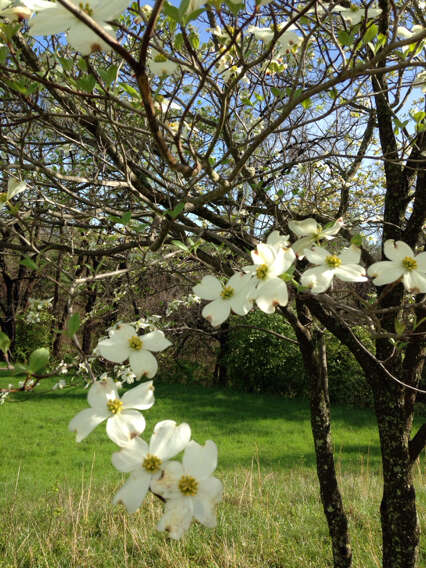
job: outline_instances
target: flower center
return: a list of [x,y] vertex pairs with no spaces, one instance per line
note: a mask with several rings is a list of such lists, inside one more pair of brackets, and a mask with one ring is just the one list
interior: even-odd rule
[[167,57],[162,54],[157,54],[154,58],[154,62],[162,63],[168,61]]
[[79,5],[78,5],[81,10],[91,17],[93,16],[93,9],[91,8],[89,3],[87,1],[86,3],[80,2]]
[[230,286],[225,286],[220,294],[223,299],[227,299],[231,298],[234,294],[234,289]]
[[259,280],[263,280],[266,278],[268,271],[268,266],[265,264],[261,264],[263,265],[259,265],[256,270],[256,275]]
[[414,258],[407,256],[402,260],[402,264],[405,269],[409,271],[411,271],[417,269],[417,262]]
[[107,403],[107,407],[110,412],[114,415],[118,414],[122,411],[123,403],[120,399],[116,398],[118,399],[109,400]]
[[134,350],[136,350],[138,351],[142,349],[143,343],[141,339],[137,336],[133,336],[128,340],[129,342],[129,347]]
[[330,268],[334,268],[332,269],[339,267],[342,263],[341,259],[338,256],[334,255],[330,255],[326,258],[326,262]]
[[162,463],[162,460],[156,456],[151,454],[147,454],[142,464],[142,466],[147,472],[152,473],[159,470]]
[[195,496],[198,491],[198,484],[197,480],[193,477],[188,475],[183,475],[180,480],[178,485],[179,489],[183,495],[188,496]]

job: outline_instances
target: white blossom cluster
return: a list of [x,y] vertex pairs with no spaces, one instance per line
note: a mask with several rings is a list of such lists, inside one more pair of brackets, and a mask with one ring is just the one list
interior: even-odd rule
[[27,309],[23,315],[23,320],[28,324],[40,323],[42,320],[43,313],[49,310],[52,306],[53,298],[42,300],[33,298],[29,298],[29,305]]
[[[113,499],[113,503],[124,503],[129,513],[137,512],[149,490],[165,501],[164,514],[158,525],[159,531],[166,531],[171,538],[178,539],[182,537],[194,518],[207,527],[216,527],[216,506],[222,497],[223,485],[213,474],[217,465],[217,448],[215,443],[209,440],[202,446],[192,440],[190,426],[185,423],[178,425],[173,420],[163,420],[155,425],[149,444],[141,438],[147,424],[141,412],[152,407],[154,403],[154,390],[153,381],[146,381],[127,391],[120,398],[117,384],[105,373],[89,387],[88,396],[89,408],[81,411],[70,422],[69,429],[76,433],[76,441],[80,442],[100,423],[106,421],[106,431],[108,436],[120,449],[112,455],[112,463],[119,471],[130,474],[126,482]],[[140,335],[135,327],[129,324],[120,324],[109,331],[109,337],[99,341],[96,351],[106,359],[120,364],[128,359],[134,380],[143,376],[150,378],[154,376],[158,366],[153,353],[164,350],[171,344],[159,330]],[[182,462],[172,460],[183,451]]]
[[[384,254],[389,260],[374,263],[367,270],[359,264],[361,256],[361,249],[353,244],[338,253],[331,252],[321,245],[321,241],[333,239],[343,225],[343,220],[339,219],[329,227],[323,228],[312,217],[301,221],[289,221],[289,228],[299,238],[291,245],[288,236],[280,235],[278,231],[273,231],[265,243],[261,243],[250,253],[254,264],[243,267],[243,273],[236,273],[223,285],[215,276],[206,275],[193,289],[194,293],[202,299],[211,301],[202,309],[202,315],[214,326],[219,326],[228,318],[231,312],[240,315],[246,315],[255,303],[264,313],[273,313],[277,306],[285,306],[288,302],[288,293],[286,281],[292,281],[316,294],[326,292],[332,285],[334,278],[347,282],[363,282],[368,280],[367,275],[373,278],[373,284],[379,286],[401,281],[408,293],[426,293],[426,251],[416,255],[408,245],[402,241],[387,240],[384,244]],[[295,260],[307,259],[313,266],[304,271],[300,277],[300,282],[295,281],[292,274]]]

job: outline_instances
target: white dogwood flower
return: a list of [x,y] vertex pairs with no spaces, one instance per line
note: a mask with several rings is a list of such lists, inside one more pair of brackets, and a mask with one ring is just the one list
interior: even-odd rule
[[217,447],[215,443],[209,440],[202,446],[193,441],[188,444],[184,452],[182,463],[171,461],[164,466],[163,475],[159,478],[151,481],[151,490],[166,500],[164,515],[157,526],[160,531],[167,531],[170,537],[176,539],[181,538],[190,525],[193,517],[206,526],[212,528],[216,526],[216,505],[222,499],[223,486],[220,480],[212,476],[217,466]]
[[171,75],[177,71],[178,67],[177,63],[171,61],[163,54],[152,48],[151,56],[148,62],[148,65],[151,72],[156,75],[163,76]]
[[426,293],[426,252],[422,252],[416,255],[408,244],[402,241],[395,241],[391,239],[384,242],[384,254],[389,260],[375,263],[370,266],[367,271],[368,275],[374,278],[373,283],[378,286],[385,285],[396,281],[402,278],[403,285],[407,291],[418,293]]
[[129,513],[136,512],[143,501],[153,479],[157,479],[161,476],[163,468],[168,460],[176,456],[189,444],[191,433],[189,425],[185,423],[177,426],[175,422],[170,420],[166,420],[156,424],[149,445],[139,437],[134,438],[126,447],[112,455],[112,463],[121,472],[131,473],[129,478],[113,499],[113,503],[124,503]]
[[327,290],[333,281],[334,276],[343,281],[350,282],[362,282],[367,280],[364,268],[358,264],[360,260],[361,250],[353,245],[344,249],[339,255],[333,254],[323,248],[315,246],[311,249],[305,249],[304,253],[307,259],[316,266],[307,270],[302,274],[301,279],[302,285],[310,288],[313,294],[318,294]]
[[[244,271],[251,275],[255,286],[253,297],[259,309],[266,313],[273,313],[278,305],[286,306],[288,299],[288,293],[286,284],[280,277],[291,265],[295,259],[294,251],[290,248],[286,249],[273,245],[260,243],[251,253],[254,264],[244,267]],[[275,237],[271,239],[274,241]]]
[[340,14],[341,17],[352,26],[354,26],[359,23],[363,20],[368,20],[375,19],[381,14],[382,10],[375,8],[370,8],[366,9],[352,4],[350,8],[348,8],[338,5],[333,7],[332,12]]
[[249,297],[250,291],[251,278],[246,275],[235,273],[224,286],[218,279],[210,275],[203,277],[201,283],[193,287],[193,291],[195,295],[205,300],[212,300],[202,309],[202,315],[210,322],[212,326],[219,326],[229,317],[231,310],[238,315],[246,315],[250,310],[252,306],[252,301]]
[[[41,36],[67,32],[67,39],[70,45],[84,55],[88,55],[92,52],[98,50],[111,50],[110,46],[105,42],[93,31],[64,7],[58,3],[50,2],[42,8],[37,8],[39,11],[30,23],[30,32],[32,36]],[[111,25],[105,23],[119,17],[129,4],[129,0],[87,0],[89,1],[79,3],[78,7],[99,24],[107,34],[115,37],[115,32]]]
[[266,240],[266,244],[275,248],[278,250],[281,248],[289,255],[293,257],[293,260],[295,260],[295,256],[294,252],[291,248],[289,235],[281,235],[278,230],[273,230],[269,235]]
[[152,381],[146,382],[126,392],[120,399],[116,385],[111,378],[107,377],[98,382],[93,383],[88,392],[88,401],[90,408],[82,410],[71,421],[68,429],[76,433],[76,441],[80,442],[100,423],[107,419],[106,428],[107,434],[112,441],[121,447],[125,446],[130,440],[145,430],[145,419],[138,410],[147,410],[154,404],[153,386]]
[[342,218],[337,219],[333,225],[327,228],[323,229],[321,225],[312,218],[308,218],[301,221],[288,221],[289,229],[296,234],[300,238],[293,243],[292,247],[297,256],[302,260],[304,249],[309,248],[315,244],[319,244],[322,239],[330,240],[337,234],[344,223]]
[[[303,42],[303,38],[295,32],[299,29],[295,25],[291,25],[277,38],[276,46],[280,52],[287,53],[298,48]],[[273,39],[275,35],[274,29],[270,27],[268,28],[260,28],[252,25],[247,27],[247,32],[252,34],[257,39],[264,42],[265,44],[269,44]],[[277,33],[284,28],[286,24],[283,22],[277,26]]]
[[171,345],[170,341],[166,339],[163,332],[159,330],[154,331],[144,335],[138,335],[134,327],[128,324],[119,324],[116,328],[111,330],[109,338],[100,340],[96,348],[97,352],[106,359],[115,363],[122,363],[128,358],[130,366],[137,378],[144,376],[151,378],[155,375],[158,369],[158,364],[151,352],[159,352],[165,349]]

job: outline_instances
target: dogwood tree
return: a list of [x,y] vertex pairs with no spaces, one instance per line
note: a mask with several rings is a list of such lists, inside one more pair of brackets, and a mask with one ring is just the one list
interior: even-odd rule
[[[52,262],[55,250],[75,254],[74,242],[64,242],[61,229],[98,235],[89,247],[94,258],[146,246],[151,252],[171,243],[231,279],[224,285],[208,274],[194,290],[211,304],[202,312],[214,325],[223,322],[232,310],[242,316],[254,304],[269,313],[278,309],[294,328],[311,384],[311,413],[321,497],[329,528],[335,567],[350,567],[352,557],[347,520],[335,472],[327,381],[326,347],[321,330],[327,329],[352,351],[373,391],[382,452],[384,489],[381,510],[384,568],[414,567],[418,553],[419,530],[411,468],[425,445],[426,427],[412,435],[413,414],[425,356],[424,260],[425,186],[426,152],[421,92],[424,88],[425,4],[416,0],[404,6],[388,0],[353,4],[330,2],[182,2],[179,7],[160,0],[149,6],[116,2],[26,1],[21,4],[1,3],[0,85],[5,103],[0,132],[3,183],[2,242],[7,249]],[[216,502],[221,488],[211,475],[217,465],[214,446],[187,445],[182,465],[167,465],[170,484],[153,481],[159,495],[169,499],[164,522],[180,520],[186,528],[193,515],[213,525],[203,497],[197,500],[199,486]],[[115,361],[151,359],[147,375],[155,373],[150,346],[142,358],[142,341],[128,325],[125,338],[118,330],[100,342],[99,352]],[[116,238],[108,250],[101,244],[106,225]],[[362,342],[356,328],[367,329],[376,348]],[[7,189],[22,181],[28,188],[12,195]],[[212,247],[226,247],[227,256],[218,260]],[[121,455],[117,463],[131,471],[129,460]],[[378,259],[377,249],[383,249],[387,260]],[[204,470],[196,465],[208,454]],[[173,524],[176,537],[183,532]],[[147,448],[135,448],[138,456]]]

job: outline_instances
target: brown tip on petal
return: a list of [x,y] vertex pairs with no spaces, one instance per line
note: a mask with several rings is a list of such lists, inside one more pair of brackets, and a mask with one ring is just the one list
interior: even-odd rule
[[102,51],[101,45],[96,43],[95,43],[90,46],[91,48],[91,53],[95,52],[99,52]]
[[134,439],[135,438],[139,435],[138,432],[134,431],[136,432],[131,432],[130,435],[130,439]]
[[212,316],[210,315],[206,318],[211,324],[212,320]]
[[272,301],[272,306],[273,306],[275,307],[280,305],[279,301],[275,300]]

